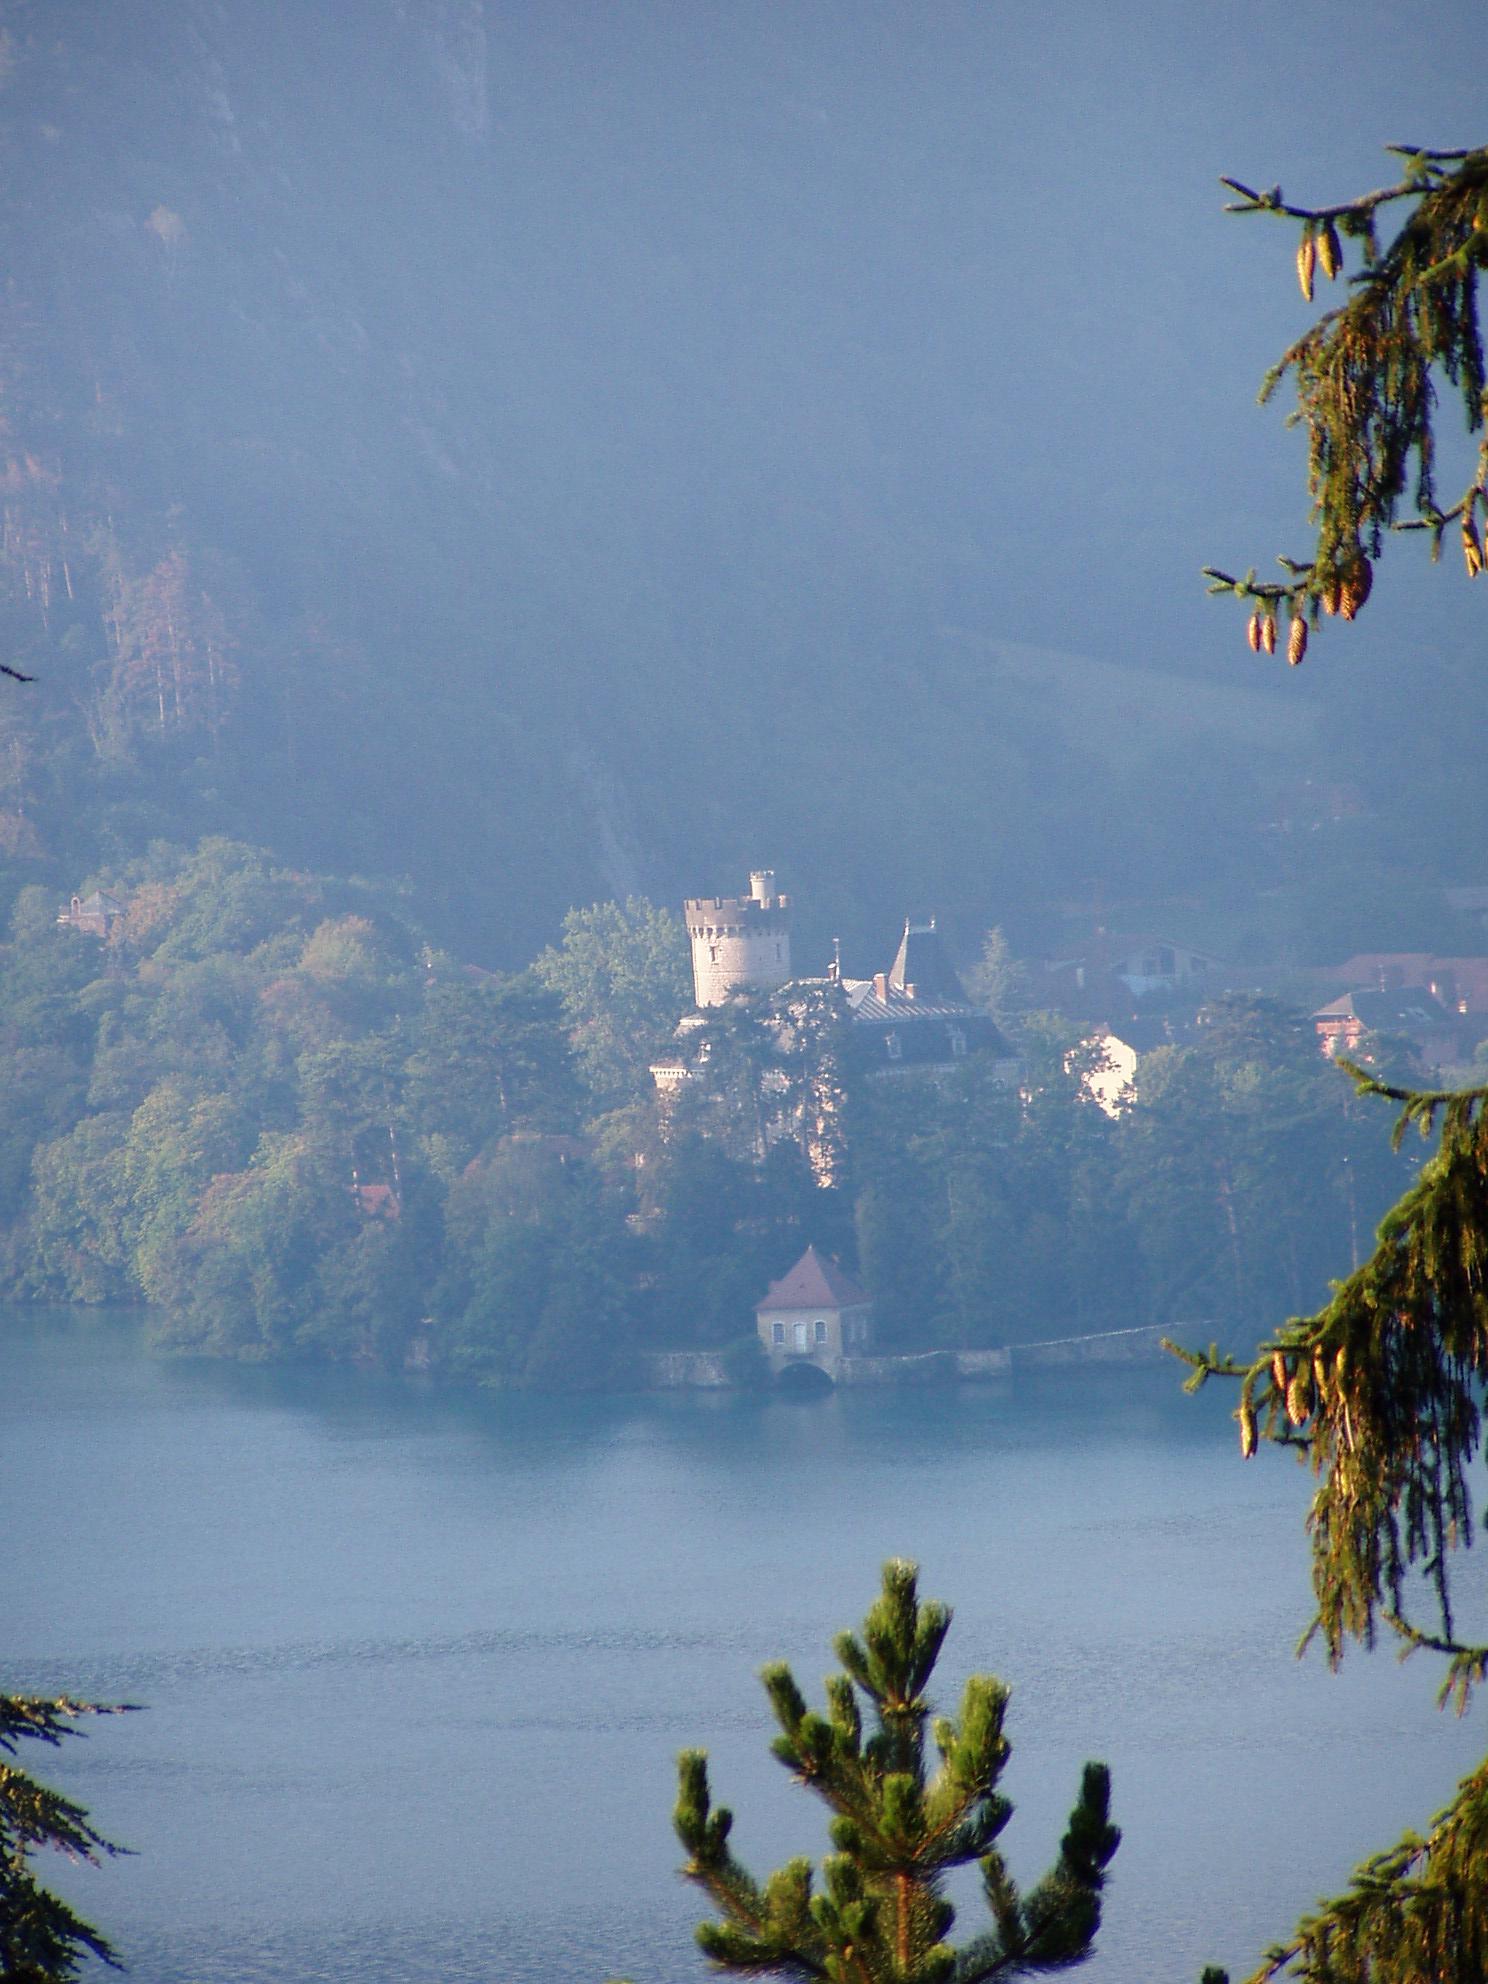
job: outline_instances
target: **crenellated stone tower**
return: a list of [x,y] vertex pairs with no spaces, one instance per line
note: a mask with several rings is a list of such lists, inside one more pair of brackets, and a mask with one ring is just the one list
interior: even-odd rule
[[738,991],[775,989],[791,979],[789,915],[790,897],[776,893],[774,871],[752,871],[748,897],[687,899],[683,907],[691,945],[696,1004],[701,1009],[721,1004]]

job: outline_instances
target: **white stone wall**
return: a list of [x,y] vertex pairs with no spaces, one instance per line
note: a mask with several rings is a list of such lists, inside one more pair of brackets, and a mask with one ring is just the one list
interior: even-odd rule
[[744,989],[771,990],[787,983],[791,976],[789,927],[784,911],[764,910],[737,900],[696,914],[697,905],[688,905],[688,927],[691,944],[696,1004],[701,1008],[724,1004],[734,993]]

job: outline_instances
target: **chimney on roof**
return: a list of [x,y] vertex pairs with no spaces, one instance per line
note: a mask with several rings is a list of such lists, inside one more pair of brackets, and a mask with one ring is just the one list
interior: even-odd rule
[[889,993],[888,973],[879,972],[874,975],[873,984],[875,996],[881,1000],[887,1001]]

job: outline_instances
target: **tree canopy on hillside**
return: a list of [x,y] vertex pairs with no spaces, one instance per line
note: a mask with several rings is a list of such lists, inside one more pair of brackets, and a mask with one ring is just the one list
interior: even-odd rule
[[600,1107],[616,1107],[645,1089],[649,1063],[664,1046],[691,996],[687,946],[681,922],[674,912],[635,896],[622,903],[610,901],[567,912],[561,943],[542,952],[532,966],[537,979],[561,1000],[571,1031],[575,1058]]

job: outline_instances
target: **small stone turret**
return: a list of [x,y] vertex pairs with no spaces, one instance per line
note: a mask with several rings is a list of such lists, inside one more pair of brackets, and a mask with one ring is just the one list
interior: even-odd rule
[[702,1008],[724,1004],[736,991],[776,989],[791,979],[789,913],[790,897],[776,893],[773,870],[752,871],[747,897],[688,899],[683,906],[691,945],[696,1005]]

